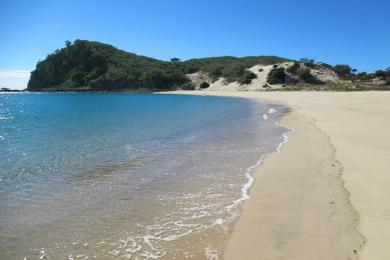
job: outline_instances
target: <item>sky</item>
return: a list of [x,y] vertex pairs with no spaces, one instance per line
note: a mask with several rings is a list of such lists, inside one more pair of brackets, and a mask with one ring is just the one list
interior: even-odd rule
[[342,0],[315,1],[311,0],[266,0],[223,0],[112,0],[106,1],[92,0],[34,0],[0,0],[0,87],[24,88],[29,77],[29,71],[33,70],[38,61],[45,59],[46,55],[64,46],[66,40],[84,39],[98,41],[110,44],[127,51],[164,60],[177,57],[183,60],[192,58],[227,55],[236,56],[263,55],[275,55],[293,59],[305,57],[332,64],[348,64],[360,71],[373,71],[390,67],[390,0],[384,0]]

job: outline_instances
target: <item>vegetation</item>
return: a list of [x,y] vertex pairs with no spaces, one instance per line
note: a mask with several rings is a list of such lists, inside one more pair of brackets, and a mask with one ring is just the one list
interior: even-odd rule
[[112,90],[135,89],[141,87],[156,89],[164,89],[185,84],[188,80],[185,76],[185,70],[179,62],[166,62],[125,52],[106,44],[81,40],[77,40],[72,44],[66,41],[66,47],[56,51],[52,54],[48,55],[44,61],[38,62],[36,68],[31,74],[30,80],[28,84],[28,90],[33,91],[48,89],[70,90],[84,88],[90,90]]
[[377,78],[381,80],[383,80],[387,83],[385,84],[390,84],[390,68],[385,69],[387,70],[377,70],[372,76],[371,74],[371,78]]
[[137,90],[141,88],[148,90],[161,90],[172,89],[177,87],[186,88],[189,82],[185,74],[200,71],[208,73],[214,79],[223,76],[229,81],[236,81],[245,74],[246,69],[257,64],[273,64],[279,62],[287,61],[287,59],[271,56],[255,56],[240,58],[230,56],[198,59],[192,59],[184,62],[177,58],[172,58],[170,62],[150,58],[123,51],[106,44],[83,40],[77,40],[73,43],[67,41],[64,48],[57,50],[51,54],[43,61],[38,62],[36,69],[32,72],[28,86],[28,90],[32,91],[53,90]]
[[272,84],[281,84],[285,82],[286,78],[286,76],[285,69],[281,67],[282,68],[275,68],[274,66],[270,72],[267,77],[267,83]]
[[332,66],[328,64],[323,62],[321,62],[317,63],[317,64],[325,68],[333,70],[333,66]]
[[298,68],[297,74],[301,80],[307,83],[311,83],[314,84],[318,83],[314,76],[311,73],[311,72],[310,68],[306,67],[304,67],[299,69]]
[[364,81],[369,80],[372,78],[371,75],[366,72],[360,72],[362,73],[358,73],[356,76],[357,79],[360,80]]
[[300,68],[300,64],[298,62],[294,62],[294,64],[290,67],[286,69],[286,72],[293,74],[296,74],[299,68]]
[[[110,45],[84,40],[76,40],[74,43],[67,41],[64,47],[47,56],[45,60],[38,62],[36,68],[32,73],[28,85],[29,91],[139,91],[158,91],[176,89],[194,89],[194,83],[189,82],[186,74],[197,72],[207,73],[207,80],[215,81],[222,77],[228,82],[238,81],[240,85],[249,84],[258,76],[247,69],[257,65],[273,65],[267,77],[267,83],[263,87],[269,90],[273,84],[287,84],[286,89],[297,89],[293,85],[303,85],[306,89],[308,84],[323,84],[320,89],[325,89],[329,86],[334,87],[331,82],[321,82],[313,74],[318,75],[323,74],[325,70],[332,70],[343,80],[342,84],[349,84],[343,89],[350,90],[366,89],[369,87],[381,89],[387,89],[386,84],[390,86],[390,68],[383,70],[379,70],[374,73],[359,72],[345,64],[340,64],[333,67],[327,64],[304,58],[285,69],[277,64],[291,60],[273,56],[252,56],[240,58],[229,56],[193,59],[182,61],[178,58],[173,58],[169,61],[164,61],[134,54],[120,50]],[[209,88],[209,82],[202,82],[199,88]],[[333,80],[336,84],[341,84],[337,79]],[[263,67],[257,71],[262,72]]]
[[0,89],[0,92],[20,92],[20,90],[17,90],[3,87]]
[[308,67],[311,68],[315,68],[316,64],[315,60],[313,59],[305,58],[301,58],[301,63],[302,63]]
[[243,75],[242,75],[238,81],[239,84],[242,85],[246,84],[250,84],[253,79],[257,78],[257,75],[250,71],[246,70]]
[[[390,85],[376,85],[364,83],[342,82],[343,83],[338,82],[328,83],[318,85],[310,84],[301,84],[301,83],[294,85],[290,85],[286,88],[282,88],[276,89],[279,91],[366,91],[370,90],[385,91],[390,91]],[[272,89],[266,88],[267,91],[275,91]]]
[[347,79],[351,78],[351,74],[352,70],[350,66],[345,64],[340,64],[342,65],[336,65],[334,68],[334,70],[338,75],[341,79]]
[[385,72],[386,72],[385,76],[386,84],[390,85],[390,68],[387,68]]
[[214,80],[220,77],[224,77],[229,82],[237,81],[239,79],[245,74],[246,69],[258,64],[269,65],[290,60],[274,56],[251,56],[239,58],[236,57],[226,56],[223,57],[216,57],[197,59],[191,59],[184,62],[187,73],[192,73],[198,71],[202,71],[208,73]]
[[205,82],[203,82],[200,84],[200,88],[203,89],[208,88],[210,86],[209,83]]

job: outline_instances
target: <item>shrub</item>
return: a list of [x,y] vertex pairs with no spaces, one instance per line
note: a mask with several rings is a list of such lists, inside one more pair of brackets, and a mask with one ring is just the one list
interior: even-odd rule
[[370,74],[367,74],[367,72],[361,72],[357,74],[357,79],[362,80],[369,80],[371,78]]
[[320,65],[328,69],[332,69],[334,68],[330,65],[326,63],[322,62],[321,61]]
[[267,83],[272,84],[281,84],[285,82],[286,75],[285,73],[285,69],[283,68],[273,68],[270,72],[267,77]]
[[315,60],[313,59],[305,58],[301,58],[301,62],[305,64],[307,67],[314,68],[315,66]]
[[334,70],[339,77],[343,79],[349,79],[351,76],[351,72],[352,70],[350,66],[348,65],[343,64],[339,64],[334,67]]
[[240,78],[238,82],[240,85],[249,84],[251,83],[252,79],[253,79],[257,78],[256,74],[253,74],[255,73],[249,71],[245,71],[243,75]]
[[296,62],[292,65],[292,66],[286,69],[287,72],[292,74],[296,74],[298,69],[300,68],[300,64]]
[[222,76],[223,66],[219,65],[215,66],[214,66],[209,69],[210,70],[209,74],[213,77],[216,78]]
[[209,83],[205,82],[203,82],[200,84],[200,88],[203,89],[208,88],[210,86]]
[[226,78],[227,81],[230,82],[236,81],[244,74],[246,69],[245,68],[242,64],[235,64],[233,65],[226,65],[223,70],[222,73],[222,77]]
[[75,70],[70,73],[71,80],[74,82],[76,82],[82,85],[83,84],[85,84],[85,80],[84,79],[87,73],[82,71],[79,71]]
[[177,89],[182,90],[195,90],[195,87],[192,85],[184,85],[182,86],[177,88]]
[[374,76],[380,78],[384,79],[386,76],[386,72],[382,70],[377,70],[376,72],[375,70]]
[[313,83],[314,82],[314,78],[312,74],[311,75],[311,71],[310,68],[300,68],[297,72],[298,75],[300,79],[304,81],[305,82],[309,83]]
[[385,75],[386,84],[390,85],[390,68],[387,68],[385,72],[386,76]]

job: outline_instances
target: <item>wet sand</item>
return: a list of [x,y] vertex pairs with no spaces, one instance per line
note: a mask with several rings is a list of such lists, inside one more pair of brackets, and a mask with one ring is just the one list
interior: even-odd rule
[[251,197],[243,206],[242,213],[225,250],[225,259],[388,259],[390,235],[390,175],[388,174],[390,166],[390,92],[241,92],[189,91],[184,94],[215,95],[266,99],[289,106],[294,110],[283,118],[281,123],[296,130],[288,134],[289,140],[282,148],[281,153],[275,153],[267,157],[263,164],[255,173],[255,183],[250,192]]

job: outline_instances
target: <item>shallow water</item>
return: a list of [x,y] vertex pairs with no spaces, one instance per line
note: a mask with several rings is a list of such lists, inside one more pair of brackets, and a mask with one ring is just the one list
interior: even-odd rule
[[233,224],[239,213],[240,203],[246,196],[251,170],[265,154],[275,151],[282,140],[286,129],[275,124],[286,109],[282,106],[241,99],[196,96],[90,93],[58,93],[44,94],[25,93],[21,94],[0,94],[0,255],[5,259],[73,259],[161,258],[172,259],[176,258],[219,259]]

